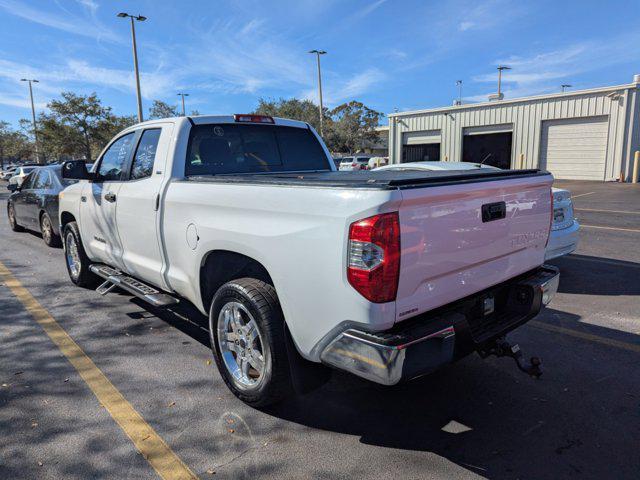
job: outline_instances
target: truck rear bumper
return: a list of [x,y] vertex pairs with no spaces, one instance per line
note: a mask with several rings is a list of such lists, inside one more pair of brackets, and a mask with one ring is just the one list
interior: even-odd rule
[[549,303],[557,291],[559,280],[559,271],[554,267],[546,265],[532,271],[452,304],[402,322],[385,332],[369,332],[350,328],[338,334],[321,353],[322,363],[384,385],[391,385],[427,374],[486,345],[498,337],[502,336],[536,316],[544,305]]

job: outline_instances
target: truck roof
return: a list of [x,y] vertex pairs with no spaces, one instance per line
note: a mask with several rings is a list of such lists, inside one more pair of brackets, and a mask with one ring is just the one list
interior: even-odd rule
[[[237,123],[234,117],[234,113],[229,115],[208,115],[188,116],[170,117],[166,118],[149,120],[144,122],[133,125],[128,128],[136,128],[142,126],[148,126],[162,122],[171,121],[169,122],[179,123],[187,121],[191,121],[197,125],[215,123]],[[303,128],[307,128],[309,127],[307,123],[301,121],[277,117],[272,117],[275,125]],[[255,125],[261,123],[251,123]]]

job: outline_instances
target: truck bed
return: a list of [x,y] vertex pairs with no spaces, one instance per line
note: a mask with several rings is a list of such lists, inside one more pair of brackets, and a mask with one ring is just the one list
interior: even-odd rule
[[357,188],[387,190],[419,188],[482,182],[506,179],[524,178],[548,175],[548,172],[535,169],[523,170],[479,170],[437,171],[345,171],[341,172],[335,171],[287,173],[241,174],[232,174],[205,176],[195,176],[187,177],[185,181],[196,182],[277,185],[303,187],[345,188],[352,189]]

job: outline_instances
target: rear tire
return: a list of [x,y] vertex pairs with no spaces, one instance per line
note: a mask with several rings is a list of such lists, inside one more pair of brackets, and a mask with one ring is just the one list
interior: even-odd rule
[[7,208],[8,217],[11,230],[15,232],[21,232],[25,230],[24,228],[17,223],[17,221],[15,213],[15,209],[13,203],[9,202]]
[[61,240],[60,236],[54,233],[51,219],[46,212],[41,215],[40,220],[40,226],[43,239],[46,245],[50,247],[61,247]]
[[279,402],[292,393],[292,387],[285,340],[285,323],[274,287],[265,282],[252,278],[243,278],[228,282],[221,287],[214,296],[209,313],[210,340],[215,361],[225,383],[235,396],[244,402],[254,407],[262,407]]
[[66,265],[71,281],[79,287],[95,289],[100,284],[100,278],[89,270],[91,263],[83,247],[78,227],[76,222],[71,222],[65,225],[63,232],[63,242]]

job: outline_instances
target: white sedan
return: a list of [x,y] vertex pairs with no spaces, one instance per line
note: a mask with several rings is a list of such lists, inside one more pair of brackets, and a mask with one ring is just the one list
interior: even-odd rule
[[[571,253],[577,248],[578,240],[578,233],[580,226],[574,216],[571,192],[564,189],[553,188],[554,205],[553,220],[549,242],[546,249],[545,260],[556,258]],[[483,169],[497,169],[497,167],[467,162],[451,162],[425,161],[399,164],[392,164],[374,169],[374,171],[397,170],[460,170]]]
[[25,177],[33,170],[38,167],[32,166],[21,166],[16,169],[13,175],[9,180],[9,184],[14,184],[20,186],[24,180]]

